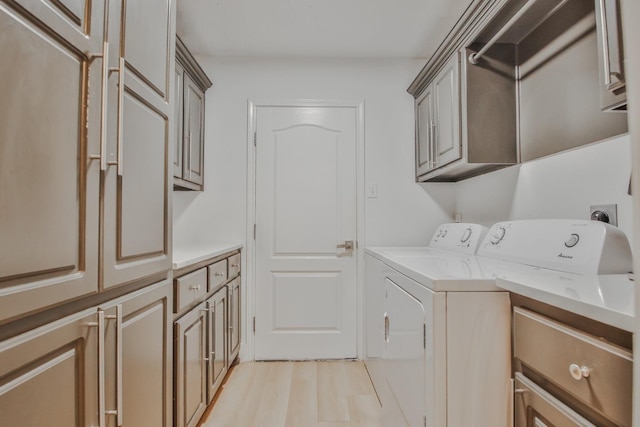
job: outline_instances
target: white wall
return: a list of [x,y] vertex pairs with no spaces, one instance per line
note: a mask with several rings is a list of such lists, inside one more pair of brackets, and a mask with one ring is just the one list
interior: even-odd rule
[[624,135],[569,151],[539,159],[456,183],[456,211],[461,213],[464,221],[481,223],[488,226],[499,221],[511,219],[548,218],[589,219],[589,205],[614,203],[618,205],[618,225],[633,241],[633,198],[627,194],[631,169],[631,146],[629,134]]
[[414,147],[413,98],[405,91],[425,61],[341,60],[265,60],[245,58],[198,58],[214,85],[206,94],[205,192],[175,192],[174,197],[174,245],[201,242],[233,242],[246,240],[247,104],[248,99],[320,99],[365,101],[365,182],[378,185],[378,199],[366,199],[365,212],[366,217],[364,243],[369,246],[392,245],[420,245],[428,241],[437,224],[451,220],[454,208],[453,184],[417,185],[414,176]]

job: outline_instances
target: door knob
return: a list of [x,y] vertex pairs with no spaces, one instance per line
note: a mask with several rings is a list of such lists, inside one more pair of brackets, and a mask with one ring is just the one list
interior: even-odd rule
[[338,257],[346,256],[350,256],[351,255],[354,248],[354,241],[348,240],[343,243],[336,246],[336,248],[341,249],[345,249],[345,252],[339,253],[338,252]]

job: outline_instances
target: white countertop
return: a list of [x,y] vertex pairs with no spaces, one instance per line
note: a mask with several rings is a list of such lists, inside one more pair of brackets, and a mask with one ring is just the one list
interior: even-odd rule
[[223,254],[243,248],[243,244],[196,244],[188,246],[173,247],[173,269],[176,270],[181,269],[202,261],[216,257]]
[[625,274],[598,275],[594,274],[584,275],[555,271],[517,264],[479,258],[481,268],[495,277],[497,286],[503,289],[550,305],[630,332],[634,331],[635,317],[634,313],[635,283]]

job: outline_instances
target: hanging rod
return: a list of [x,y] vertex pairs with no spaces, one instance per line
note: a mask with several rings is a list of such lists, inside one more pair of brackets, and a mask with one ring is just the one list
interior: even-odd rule
[[512,27],[514,23],[520,19],[538,0],[529,0],[525,5],[521,7],[518,11],[485,45],[481,50],[476,53],[471,53],[468,58],[470,63],[476,65],[479,63],[479,59],[496,43],[498,39]]

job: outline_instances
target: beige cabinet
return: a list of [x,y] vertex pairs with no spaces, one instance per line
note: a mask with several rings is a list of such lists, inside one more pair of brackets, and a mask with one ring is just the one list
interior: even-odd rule
[[177,37],[176,48],[176,71],[175,75],[176,87],[176,113],[179,117],[180,128],[176,131],[176,136],[174,148],[174,188],[182,190],[202,190],[204,183],[204,123],[205,119],[204,112],[205,92],[212,84],[198,63],[181,40]]
[[460,126],[459,63],[458,55],[454,55],[445,65],[432,82],[416,100],[415,106],[416,112],[416,174],[418,178],[433,170],[446,165],[461,157]]
[[240,286],[241,284],[240,277],[237,277],[228,284],[229,292],[229,324],[228,357],[229,364],[233,362],[239,353],[240,341],[241,309]]
[[172,422],[172,336],[171,299],[172,289],[170,281],[166,280],[160,283],[108,303],[101,307],[105,317],[105,367],[106,389],[105,410],[117,410],[117,415],[107,418],[107,427],[126,426],[145,427],[170,426]]
[[174,32],[173,28],[175,3],[171,0],[146,1],[110,1],[108,65],[112,71],[109,75],[108,86],[107,130],[105,151],[106,161],[103,188],[103,288],[112,287],[171,269],[170,192],[168,188],[170,168],[169,162],[170,142],[173,138],[173,111],[172,98],[173,72]]
[[622,32],[620,0],[595,0],[595,12],[597,25],[598,47],[598,59],[600,83],[601,106],[603,110],[627,110],[625,70],[624,64],[625,59]]
[[208,361],[207,378],[207,402],[210,403],[213,399],[223,380],[228,370],[228,364],[226,344],[227,342],[227,296],[228,288],[223,285],[212,297],[207,300],[208,330],[207,334],[208,344],[208,348],[207,357]]
[[[174,281],[174,291],[177,298],[181,298],[182,304],[175,304],[174,339],[175,427],[187,427],[197,425],[207,405],[212,402],[225,377],[238,355],[240,346],[240,252],[233,251],[175,272],[177,277]],[[191,292],[186,296],[179,297],[187,289],[196,288],[205,289],[204,293]],[[201,281],[208,276],[208,286]]]
[[152,427],[171,424],[171,379],[172,355],[170,347],[171,320],[169,316],[171,303],[171,284],[166,280],[98,307],[93,307],[17,336],[0,343],[0,409],[3,426],[123,426]]
[[98,315],[96,309],[90,309],[0,343],[0,404],[1,424],[7,426],[49,426],[53,427],[86,426],[99,426],[98,412],[99,376],[99,338]]
[[100,136],[103,66],[101,56],[103,52],[104,1],[85,2],[67,1],[50,2],[21,0],[0,5],[0,49],[3,59],[0,64],[0,191],[0,324],[18,317],[98,290],[98,269],[100,149]]
[[203,302],[174,323],[175,357],[175,404],[176,408],[175,427],[189,427],[196,426],[207,405],[206,369],[207,335],[207,315],[206,304]]
[[145,2],[103,1],[70,1],[19,0],[1,5],[0,17],[3,33],[0,42],[4,59],[1,64],[0,137],[2,144],[0,166],[0,325],[90,294],[143,279],[151,282],[171,268],[171,230],[168,152],[173,133],[173,62],[175,1],[171,0]]

